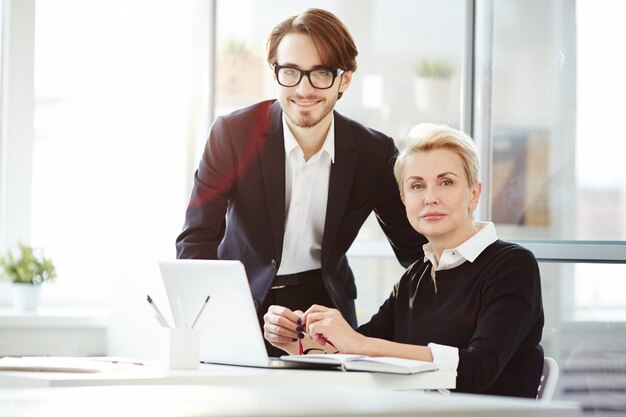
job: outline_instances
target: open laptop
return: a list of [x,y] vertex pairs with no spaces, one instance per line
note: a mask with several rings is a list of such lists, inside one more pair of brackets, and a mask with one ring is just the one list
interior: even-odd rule
[[244,266],[240,261],[220,260],[185,260],[159,261],[162,278],[176,327],[189,327],[196,317],[207,297],[211,296],[194,328],[201,329],[200,358],[201,362],[235,365],[278,368],[321,368],[315,365],[289,362],[268,356],[259,324]]

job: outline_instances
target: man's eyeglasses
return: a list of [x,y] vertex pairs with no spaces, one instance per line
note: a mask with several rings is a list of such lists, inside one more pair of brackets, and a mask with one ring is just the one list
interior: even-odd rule
[[307,71],[300,70],[289,66],[283,66],[276,64],[274,70],[278,82],[281,86],[288,87],[293,87],[299,84],[304,76],[308,78],[310,85],[317,89],[327,89],[332,87],[336,78],[344,72],[342,69],[315,69]]

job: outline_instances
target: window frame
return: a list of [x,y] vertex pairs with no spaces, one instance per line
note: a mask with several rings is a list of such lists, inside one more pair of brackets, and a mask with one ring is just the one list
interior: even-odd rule
[[[463,75],[466,79],[471,80],[472,86],[465,89],[475,92],[473,96],[461,109],[462,119],[468,119],[466,130],[472,137],[482,139],[476,140],[481,160],[481,177],[491,179],[493,170],[493,132],[491,128],[491,102],[493,66],[494,14],[494,0],[466,0],[466,7],[468,12],[466,32],[466,36],[474,40],[473,45],[468,47],[467,67],[472,69]],[[626,264],[626,241],[580,240],[560,240],[538,239],[519,240],[511,239],[532,251],[539,262],[578,263],[605,263]],[[490,187],[484,187],[477,213],[478,218],[492,219],[492,197]]]
[[[2,79],[1,90],[2,94],[0,148],[0,231],[0,253],[4,253],[12,242],[20,241],[28,243],[30,239],[30,217],[23,214],[31,211],[31,195],[34,130],[33,124],[34,112],[34,93],[33,76],[34,72],[35,12],[35,0],[4,0],[1,7],[2,31]],[[24,53],[30,50],[32,54]]]
[[[11,242],[19,241],[28,242],[30,235],[30,217],[22,214],[30,212],[31,201],[30,190],[32,175],[34,88],[32,81],[34,68],[34,54],[23,54],[25,50],[34,50],[35,0],[7,0],[2,2],[2,92],[3,96],[0,147],[0,228],[3,232],[0,236],[0,251],[4,252]],[[474,137],[484,138],[477,142],[483,163],[482,178],[490,178],[492,167],[491,153],[493,136],[490,127],[490,102],[491,86],[484,80],[489,80],[493,61],[493,0],[465,0],[465,48],[463,59],[461,93],[461,129]],[[516,241],[531,250],[540,262],[580,263],[605,263],[626,264],[626,241],[520,240]],[[209,0],[208,5],[209,26],[208,98],[207,121],[215,119],[215,81],[217,0]],[[377,242],[357,240],[349,252],[350,256],[367,257],[393,257],[393,252],[386,241]],[[479,206],[477,215],[481,218],[491,219],[491,211],[489,190],[486,186],[481,200],[488,203]],[[190,161],[195,161],[196,146],[190,144],[188,151]],[[477,31],[478,26],[484,29]]]

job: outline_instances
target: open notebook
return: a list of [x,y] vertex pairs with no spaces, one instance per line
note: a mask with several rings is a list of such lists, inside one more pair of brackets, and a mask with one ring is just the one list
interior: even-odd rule
[[345,371],[362,371],[401,374],[412,374],[437,370],[438,368],[435,363],[394,357],[371,357],[363,355],[347,354],[339,354],[314,354],[283,356],[282,359],[286,361],[291,361],[299,363],[322,364],[335,364]]
[[223,364],[279,368],[321,368],[336,367],[336,364],[318,364],[289,362],[269,357],[266,350],[244,266],[240,261],[220,260],[172,260],[159,262],[163,282],[176,327],[189,327],[207,297],[211,296],[195,327],[201,330],[200,358],[202,362]]

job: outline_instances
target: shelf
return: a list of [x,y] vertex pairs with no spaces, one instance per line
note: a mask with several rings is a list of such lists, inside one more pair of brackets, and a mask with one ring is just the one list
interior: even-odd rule
[[8,307],[10,308],[0,308],[0,328],[16,328],[67,327],[80,327],[103,328],[107,327],[109,313],[107,309],[80,308],[40,308],[35,311],[21,311]]

